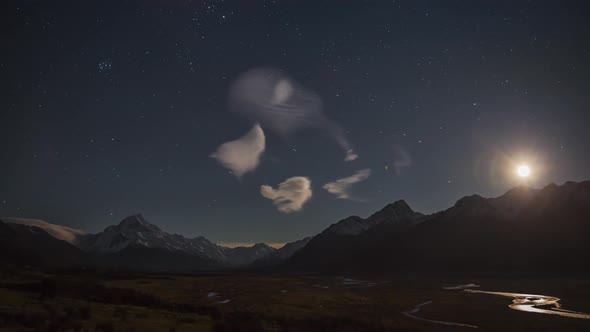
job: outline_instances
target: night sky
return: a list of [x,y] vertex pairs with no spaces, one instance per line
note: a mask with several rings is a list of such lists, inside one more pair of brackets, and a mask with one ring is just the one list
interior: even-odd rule
[[[170,232],[191,236],[202,235],[216,242],[287,242],[315,233],[350,214],[365,217],[397,199],[404,199],[416,210],[428,214],[448,207],[464,195],[498,196],[518,183],[538,187],[549,183],[590,179],[590,27],[587,1],[216,1],[3,1],[3,32],[0,60],[0,217],[23,217],[39,219],[95,232],[136,212]],[[237,171],[221,161],[221,144],[242,138],[228,150],[244,147],[249,164]],[[283,110],[303,113],[304,124],[295,128],[292,120],[275,117]],[[235,86],[256,87],[256,76],[273,89],[239,92]],[[531,177],[518,179],[514,168],[522,163],[531,166]],[[291,201],[272,204],[289,190],[299,190]],[[271,120],[261,118],[261,114],[276,116]]]

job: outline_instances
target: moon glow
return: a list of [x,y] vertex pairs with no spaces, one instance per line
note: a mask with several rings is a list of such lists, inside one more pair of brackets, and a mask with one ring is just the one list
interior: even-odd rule
[[531,170],[529,166],[524,164],[519,166],[518,165],[517,172],[518,176],[523,178],[527,177],[531,174]]

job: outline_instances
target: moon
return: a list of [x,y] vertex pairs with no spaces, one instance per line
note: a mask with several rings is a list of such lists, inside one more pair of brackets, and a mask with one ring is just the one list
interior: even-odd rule
[[529,166],[524,164],[519,166],[518,165],[517,172],[518,176],[523,178],[527,177],[531,174],[531,170]]

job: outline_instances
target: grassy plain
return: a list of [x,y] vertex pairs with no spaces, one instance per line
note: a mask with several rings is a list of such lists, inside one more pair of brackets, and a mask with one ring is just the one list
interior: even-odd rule
[[517,277],[471,277],[353,276],[282,275],[238,273],[216,274],[161,274],[65,273],[49,274],[14,271],[0,274],[0,331],[244,331],[449,331],[473,330],[467,327],[445,326],[406,317],[402,313],[420,303],[433,301],[421,309],[417,316],[430,319],[475,325],[486,331],[575,331],[590,330],[590,320],[569,318],[517,311],[507,308],[512,299],[484,294],[470,294],[459,291],[445,291],[442,286],[472,283],[478,284],[485,290],[551,295],[561,297],[563,308],[583,312],[590,312],[590,279]]

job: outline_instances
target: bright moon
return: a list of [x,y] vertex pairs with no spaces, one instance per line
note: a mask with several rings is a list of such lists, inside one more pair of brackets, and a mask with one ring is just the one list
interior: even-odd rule
[[531,171],[528,165],[522,165],[517,168],[517,172],[520,177],[527,177],[530,175]]

